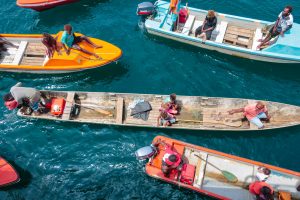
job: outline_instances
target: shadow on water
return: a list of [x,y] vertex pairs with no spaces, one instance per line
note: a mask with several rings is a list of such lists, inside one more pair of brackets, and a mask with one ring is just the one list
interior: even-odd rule
[[5,157],[1,156],[5,159],[11,164],[18,173],[20,177],[20,181],[18,183],[7,186],[0,189],[0,191],[9,191],[15,189],[21,189],[27,187],[30,183],[32,179],[32,176],[29,171],[25,170],[16,164],[14,161],[8,160]]
[[[43,12],[38,13],[40,21],[38,22],[43,24],[43,26],[50,27],[54,26],[68,23],[71,21],[81,21],[85,19],[86,17],[90,16],[90,10],[100,4],[108,3],[110,1],[108,0],[82,0],[74,3],[56,7]],[[50,16],[55,16],[55,18],[49,17]],[[73,14],[76,13],[75,15]]]
[[208,56],[212,59],[219,61],[221,63],[230,63],[233,65],[218,65],[218,66],[229,69],[228,67],[236,66],[235,70],[245,70],[256,74],[260,76],[267,76],[276,79],[281,78],[287,80],[291,80],[300,82],[300,78],[298,74],[300,73],[300,64],[290,64],[272,63],[252,60],[238,57],[225,54],[215,51],[205,49],[194,46],[169,39],[163,38],[158,36],[152,35],[146,32],[147,37],[151,40],[157,43],[166,45],[174,49],[177,49],[189,51],[195,54],[195,56],[199,56],[199,54],[204,56]]

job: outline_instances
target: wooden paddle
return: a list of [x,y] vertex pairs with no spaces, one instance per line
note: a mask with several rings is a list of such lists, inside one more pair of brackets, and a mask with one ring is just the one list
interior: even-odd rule
[[210,165],[222,173],[222,174],[226,179],[227,180],[232,183],[234,183],[238,182],[238,178],[233,174],[232,173],[225,170],[222,170],[216,166],[209,162],[205,160],[200,156],[196,154],[193,154],[197,157]]
[[100,105],[98,108],[97,105],[93,106],[94,107],[88,106],[86,106],[83,104],[84,105],[80,104],[70,101],[65,100],[67,101],[65,102],[73,103],[71,104],[77,105],[81,107],[95,111],[101,113],[101,114],[110,116],[110,117],[114,115],[110,112],[106,110],[100,108]]

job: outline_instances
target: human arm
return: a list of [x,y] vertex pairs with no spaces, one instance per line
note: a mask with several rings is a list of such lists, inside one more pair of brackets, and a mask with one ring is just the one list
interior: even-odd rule
[[204,27],[207,22],[207,17],[206,17],[202,25],[202,27],[201,32],[205,32]]
[[161,114],[159,114],[159,116],[157,118],[157,126],[160,126],[160,122]]
[[231,115],[235,113],[237,113],[244,112],[244,108],[241,108],[237,109],[233,109],[227,112]]

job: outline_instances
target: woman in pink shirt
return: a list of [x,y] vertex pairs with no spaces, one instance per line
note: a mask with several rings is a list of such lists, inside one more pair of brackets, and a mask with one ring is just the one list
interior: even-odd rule
[[256,104],[252,104],[248,105],[243,108],[230,110],[229,113],[231,115],[235,113],[244,112],[244,116],[252,123],[254,124],[260,129],[264,128],[264,126],[262,122],[261,123],[261,119],[266,119],[264,120],[269,121],[271,117],[268,114],[267,108],[266,107],[264,103],[260,101],[259,100]]

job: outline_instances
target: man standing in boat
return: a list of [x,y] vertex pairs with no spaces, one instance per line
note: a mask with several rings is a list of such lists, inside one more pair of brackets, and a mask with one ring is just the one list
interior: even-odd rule
[[269,45],[270,43],[269,41],[273,38],[279,35],[280,35],[283,37],[284,37],[284,33],[289,30],[292,26],[293,25],[293,21],[292,10],[293,10],[291,6],[286,6],[283,11],[279,14],[278,18],[275,24],[269,31],[267,35],[263,40],[258,40],[261,42],[257,47],[257,49],[261,49],[261,47],[265,45]]
[[61,42],[63,46],[64,49],[69,56],[71,49],[72,48],[79,51],[80,51],[89,55],[93,55],[94,57],[98,58],[100,57],[96,54],[87,50],[86,50],[79,46],[79,43],[84,41],[86,42],[95,48],[102,48],[102,46],[99,46],[93,43],[88,37],[84,36],[75,36],[72,26],[70,24],[66,24],[64,27],[64,31],[61,38]]
[[227,112],[231,115],[235,113],[237,113],[244,112],[244,116],[252,123],[258,127],[260,129],[264,128],[264,124],[261,121],[261,119],[264,119],[265,121],[269,121],[271,117],[268,113],[267,109],[264,103],[260,101],[256,102],[258,103],[248,105],[243,108],[235,109],[233,109]]
[[22,83],[19,82],[14,86],[10,89],[10,92],[4,95],[3,98],[5,106],[10,110],[23,106],[30,107],[34,113],[38,115],[40,113],[38,112],[41,93],[37,89],[28,87],[21,87]]

